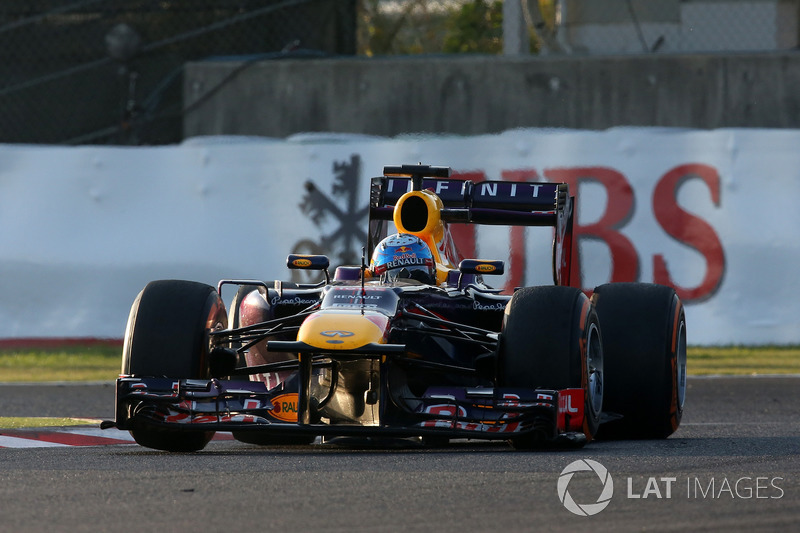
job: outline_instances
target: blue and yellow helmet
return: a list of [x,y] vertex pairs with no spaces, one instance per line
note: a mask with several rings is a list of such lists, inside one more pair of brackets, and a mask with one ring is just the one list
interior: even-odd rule
[[411,279],[430,284],[436,284],[436,274],[435,263],[431,251],[425,242],[417,236],[399,233],[387,237],[380,242],[375,249],[372,256],[370,266],[373,275],[392,281],[398,279]]

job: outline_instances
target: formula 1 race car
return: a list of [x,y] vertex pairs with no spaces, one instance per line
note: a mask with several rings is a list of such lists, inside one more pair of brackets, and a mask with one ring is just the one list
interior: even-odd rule
[[[116,384],[116,418],[103,426],[129,430],[140,445],[161,450],[192,451],[203,449],[216,431],[231,432],[236,439],[251,444],[308,444],[315,440],[348,437],[378,441],[399,438],[440,446],[452,439],[503,439],[519,449],[582,445],[594,438],[665,438],[677,429],[682,415],[686,385],[686,331],[683,305],[672,288],[646,283],[611,283],[595,288],[591,297],[570,284],[574,200],[566,184],[499,181],[472,182],[451,178],[450,168],[419,165],[384,167],[384,175],[371,179],[369,238],[360,265],[338,267],[330,279],[328,258],[320,255],[289,255],[288,268],[317,272],[322,281],[315,284],[222,279],[216,287],[190,281],[168,280],[150,282],[134,301],[125,333],[121,375]],[[485,284],[484,276],[503,273],[503,261],[460,258],[448,227],[451,223],[553,226],[553,285],[518,288],[509,296]],[[228,310],[221,299],[224,286],[238,286]],[[399,233],[387,235],[390,220]]]

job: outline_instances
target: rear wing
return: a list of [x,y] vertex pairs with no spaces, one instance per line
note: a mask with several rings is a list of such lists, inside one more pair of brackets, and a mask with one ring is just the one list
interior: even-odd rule
[[568,185],[563,183],[508,181],[485,181],[477,182],[452,178],[450,167],[438,167],[423,165],[384,166],[384,175],[371,179],[369,222],[369,253],[386,235],[389,221],[393,220],[395,206],[402,195],[409,191],[427,189],[433,191],[442,201],[443,206],[439,214],[442,221],[449,223],[520,226],[550,226],[555,228],[553,247],[553,266],[554,282],[558,285],[569,285],[570,277],[574,197],[570,196]]

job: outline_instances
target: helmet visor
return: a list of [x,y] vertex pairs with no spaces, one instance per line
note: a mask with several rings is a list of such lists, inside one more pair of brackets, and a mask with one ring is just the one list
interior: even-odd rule
[[418,258],[413,260],[406,260],[381,264],[374,267],[375,274],[387,280],[392,281],[403,279],[407,279],[419,281],[423,283],[434,283],[434,271],[432,259],[424,258]]

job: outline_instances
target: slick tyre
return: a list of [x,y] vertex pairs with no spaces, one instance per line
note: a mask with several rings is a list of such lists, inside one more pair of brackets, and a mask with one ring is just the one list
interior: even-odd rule
[[[603,352],[598,319],[591,302],[579,289],[560,286],[526,287],[516,292],[511,299],[505,313],[498,356],[498,380],[501,387],[540,388],[560,390],[570,388],[583,388],[585,397],[583,431],[587,441],[591,440],[598,429],[603,401]],[[534,433],[511,441],[516,448],[531,448],[545,444],[556,435],[543,435]]]
[[593,298],[602,329],[606,371],[605,410],[613,419],[601,426],[598,438],[653,439],[666,438],[678,428],[682,417],[686,390],[686,324],[683,306],[674,289],[660,285],[643,283],[613,283],[596,287]]
[[[283,436],[268,432],[252,431],[233,431],[232,434],[235,440],[249,444],[264,446],[301,445],[306,445],[312,443],[316,437],[312,437],[302,435],[298,436]],[[261,288],[256,285],[241,285],[231,302],[230,311],[231,315],[230,320],[232,329],[238,328],[242,326],[241,319],[241,311],[240,306],[243,300],[253,291],[257,291]],[[297,284],[291,283],[285,283],[283,287],[290,288],[295,288]],[[245,365],[243,355],[239,362],[241,367]],[[248,379],[249,376],[235,376],[236,379]],[[237,343],[234,349],[241,347],[241,343]]]
[[[138,295],[131,309],[123,345],[122,374],[140,377],[164,377],[177,379],[207,379],[209,375],[208,354],[208,333],[213,330],[224,329],[227,325],[227,317],[224,305],[213,287],[196,282],[175,280],[163,280],[149,283]],[[131,434],[140,445],[156,449],[177,452],[197,451],[204,448],[215,432],[202,432],[140,427],[131,429]]]
[[[250,293],[259,289],[258,285],[240,285],[229,306],[229,322],[231,330],[241,327],[241,311],[240,307],[242,302]],[[247,365],[243,353],[240,353],[237,359],[236,367],[242,367]],[[249,380],[249,376],[244,375],[231,376],[231,379]],[[237,350],[242,347],[242,342],[236,342],[231,344],[232,349]]]

